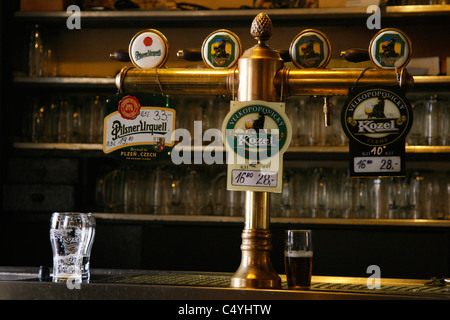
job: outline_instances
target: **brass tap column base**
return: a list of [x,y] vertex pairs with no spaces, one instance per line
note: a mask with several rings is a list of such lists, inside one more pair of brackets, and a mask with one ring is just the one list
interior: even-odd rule
[[279,289],[281,288],[281,279],[274,270],[270,258],[270,254],[272,247],[271,243],[272,237],[270,230],[250,229],[244,229],[242,233],[242,243],[241,247],[242,255],[240,267],[231,278],[230,287],[238,288]]

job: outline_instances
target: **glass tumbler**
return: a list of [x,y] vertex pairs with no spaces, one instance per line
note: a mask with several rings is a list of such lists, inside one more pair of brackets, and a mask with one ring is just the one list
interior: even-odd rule
[[284,250],[285,268],[287,283],[289,289],[309,289],[311,283],[313,252],[312,231],[310,230],[287,230],[285,234],[285,243]]
[[70,279],[81,282],[82,278],[89,278],[89,270],[90,254],[94,238],[95,228],[95,219],[92,214],[68,212],[56,212],[52,214],[50,226],[50,238],[53,254],[53,281],[56,282],[66,281]]

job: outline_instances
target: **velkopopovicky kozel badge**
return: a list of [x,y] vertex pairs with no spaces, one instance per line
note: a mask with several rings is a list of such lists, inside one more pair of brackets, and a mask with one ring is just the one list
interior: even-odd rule
[[349,139],[350,165],[351,175],[368,176],[396,176],[403,175],[405,171],[404,159],[405,151],[405,138],[411,127],[413,119],[412,109],[407,99],[398,88],[379,87],[375,88],[361,88],[352,90],[347,101],[343,107],[341,118],[342,128]]
[[352,100],[347,105],[347,107],[342,114],[344,130],[348,134],[351,139],[355,140],[364,145],[371,146],[375,146],[391,144],[408,133],[412,123],[412,113],[410,107],[408,107],[407,100],[391,90],[387,89],[370,89],[362,92],[354,96]]
[[172,107],[168,107],[166,98],[161,96],[156,96],[151,94],[135,93],[137,94],[119,95],[112,97],[107,100],[104,122],[104,133],[103,150],[105,154],[111,157],[123,160],[155,160],[164,159],[168,157],[173,146],[174,146],[173,133],[175,126],[176,110]]
[[228,30],[220,29],[210,34],[205,40],[202,46],[201,55],[202,53],[202,58],[206,65],[214,69],[224,69],[233,67],[237,62],[242,52],[242,46],[240,40],[236,34]]
[[231,101],[230,111],[225,118],[222,127],[222,133],[227,153],[228,182],[226,189],[244,191],[249,190],[275,192],[281,192],[282,167],[283,155],[291,140],[291,126],[284,110],[284,103],[273,103],[262,101],[253,101],[243,102]]

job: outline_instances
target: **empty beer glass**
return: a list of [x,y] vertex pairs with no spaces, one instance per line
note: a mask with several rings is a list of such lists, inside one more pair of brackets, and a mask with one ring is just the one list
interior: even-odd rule
[[442,131],[441,124],[441,104],[437,96],[438,95],[432,95],[426,103],[425,113],[423,121],[423,125],[424,145],[438,145],[441,141]]
[[180,187],[182,191],[181,198],[181,205],[183,210],[186,215],[201,215],[206,213],[208,202],[208,198],[207,194],[209,187],[204,172],[193,168],[189,168],[186,172],[182,177],[180,183]]
[[221,172],[212,182],[212,208],[215,214],[229,216],[244,216],[245,196],[245,192],[239,191],[233,191],[227,190],[227,172]]
[[284,258],[285,262],[285,268],[287,283],[289,289],[308,289],[311,284],[312,267],[313,253],[312,232],[311,230],[287,230],[285,236]]
[[50,226],[50,238],[53,254],[53,281],[56,282],[71,280],[81,282],[82,278],[89,278],[89,268],[90,254],[94,237],[95,223],[94,216],[86,213],[60,212],[56,212],[52,214]]
[[102,193],[103,203],[105,207],[106,212],[120,213],[124,212],[124,195],[125,175],[123,169],[116,169],[106,174],[101,185],[102,187]]
[[332,217],[333,213],[333,195],[332,189],[333,185],[331,181],[331,175],[322,168],[316,168],[312,174],[312,179],[310,188],[309,193],[310,199],[310,203],[311,217],[316,218],[327,218]]
[[173,189],[173,178],[172,174],[168,168],[164,167],[159,167],[152,171],[152,175],[149,181],[151,184],[147,190],[147,197],[150,197],[150,213],[154,214],[163,215],[167,215],[172,213]]

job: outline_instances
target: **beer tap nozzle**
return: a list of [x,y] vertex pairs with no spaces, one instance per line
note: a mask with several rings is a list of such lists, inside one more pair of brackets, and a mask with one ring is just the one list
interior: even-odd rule
[[325,96],[324,99],[323,110],[324,116],[324,120],[325,126],[332,126],[333,122],[333,107],[330,96]]

